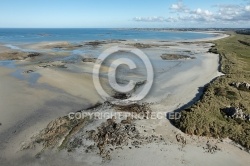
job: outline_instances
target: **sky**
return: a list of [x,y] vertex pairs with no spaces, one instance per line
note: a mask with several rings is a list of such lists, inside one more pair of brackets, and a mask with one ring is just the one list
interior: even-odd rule
[[211,27],[222,28],[226,27],[231,28],[250,28],[250,0],[211,0],[207,1],[181,0],[0,0],[0,28],[209,28]]

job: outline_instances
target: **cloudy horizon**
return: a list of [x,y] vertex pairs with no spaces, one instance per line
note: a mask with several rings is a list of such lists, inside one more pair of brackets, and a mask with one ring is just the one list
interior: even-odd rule
[[231,0],[221,0],[219,1],[213,0],[206,2],[202,1],[180,0],[149,0],[139,1],[119,0],[121,1],[113,0],[106,1],[100,0],[76,0],[72,1],[66,0],[35,0],[25,0],[21,1],[17,0],[1,0],[0,13],[1,17],[0,22],[0,28],[213,28],[246,28],[250,27],[250,0],[241,0],[237,1]]
[[243,27],[249,27],[250,17],[250,1],[246,0],[245,0],[246,4],[229,4],[231,3],[225,4],[216,4],[210,7],[215,8],[214,12],[208,9],[204,9],[198,8],[193,9],[184,3],[186,1],[184,0],[180,0],[170,6],[169,8],[171,15],[167,17],[158,16],[138,17],[134,17],[133,20],[139,22],[169,22],[176,23],[180,22],[187,23],[201,23],[209,26],[210,27],[233,27],[237,26],[242,27],[242,23],[245,24]]

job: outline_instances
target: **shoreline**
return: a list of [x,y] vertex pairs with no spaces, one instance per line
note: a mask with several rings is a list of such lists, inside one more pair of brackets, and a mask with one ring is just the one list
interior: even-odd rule
[[[152,95],[159,96],[156,102],[158,103],[152,106],[152,110],[158,110],[162,109],[167,110],[171,110],[179,106],[189,100],[189,98],[196,95],[196,88],[197,88],[203,85],[212,78],[217,77],[218,64],[213,63],[220,60],[217,55],[209,54],[205,53],[210,44],[207,45],[203,43],[203,47],[197,55],[198,59],[195,61],[179,61],[183,65],[181,69],[174,66],[169,68],[178,73],[176,77],[170,73],[162,75],[163,71],[159,71],[157,74],[157,86],[160,91],[165,88],[165,90],[171,89],[178,82],[180,82],[180,78],[189,80],[190,79],[182,76],[189,75],[191,80],[199,80],[192,87],[188,86],[185,82],[182,84],[171,93],[176,94],[180,95],[171,98],[171,94],[167,102],[161,101],[165,99],[165,94],[159,95],[159,91],[153,91]],[[129,164],[129,162],[133,162],[130,164],[139,164],[144,156],[149,155],[145,151],[146,146],[149,146],[153,153],[152,156],[160,155],[159,159],[162,160],[162,165],[169,163],[178,163],[177,165],[183,164],[183,162],[191,165],[194,164],[198,164],[206,160],[207,155],[209,155],[211,159],[218,157],[226,158],[231,157],[231,160],[235,159],[236,162],[240,163],[238,158],[232,156],[236,154],[240,154],[247,157],[247,155],[233,147],[227,144],[222,143],[222,151],[217,153],[212,156],[208,154],[200,155],[200,159],[196,161],[191,161],[192,155],[186,158],[185,157],[176,159],[170,157],[166,159],[170,162],[167,162],[161,154],[161,149],[158,149],[159,145],[164,146],[160,143],[158,144],[149,144],[138,149],[134,148],[130,149],[125,146],[125,150],[119,152],[116,156],[116,153],[109,164],[114,164],[124,163]],[[35,67],[31,64],[29,64],[27,70],[31,66],[34,71],[42,75],[38,82],[42,84],[48,84],[54,87],[61,87],[52,93],[54,94],[52,98],[56,99],[60,95],[66,92],[68,96],[79,96],[78,92],[81,86],[84,85],[88,87],[91,83],[78,78],[78,75],[73,76],[71,72],[67,74],[63,71],[58,71],[58,69],[49,67],[44,69],[39,67]],[[190,141],[187,149],[182,148],[190,152],[194,150],[199,151],[199,153],[203,152],[202,147],[198,148],[196,143],[190,140],[199,138],[186,136],[173,126],[166,119],[155,121],[151,120],[145,121],[144,120],[136,122],[138,129],[140,125],[147,127],[139,129],[140,132],[143,136],[145,130],[150,132],[153,128],[156,132],[155,135],[162,135],[168,144],[163,150],[166,157],[172,153],[166,149],[173,149],[175,155],[185,156],[187,153],[178,150],[182,145],[176,141],[176,134],[179,133],[185,137]],[[81,157],[83,150],[80,148],[70,154],[69,160],[65,165],[75,163],[72,161],[82,161],[87,165],[96,165],[90,162],[94,162],[98,165],[108,165],[102,162],[102,160],[99,155],[94,155],[94,153]],[[161,52],[158,47],[154,48],[146,48],[145,51],[149,54],[157,55],[157,57],[162,54],[163,50],[169,49],[183,52],[186,49],[190,49],[190,45],[180,44],[178,45],[163,47]],[[67,64],[68,69],[75,67],[80,71],[91,72],[91,64],[84,63],[86,68],[83,69],[76,65]],[[27,129],[30,131],[26,131],[22,134],[28,135],[25,137],[22,136],[14,140],[20,139],[26,143],[30,141],[30,137],[35,134],[31,134],[32,129]],[[49,119],[45,120],[42,125],[36,125],[35,127],[37,132],[46,126],[46,121],[49,121],[58,116],[55,115]],[[62,158],[68,155],[63,151],[58,153],[53,153],[52,156]],[[70,82],[66,80],[70,79],[73,82],[79,82],[79,85],[75,84],[76,89],[68,88]],[[21,146],[16,142],[14,146],[6,153],[13,157],[14,157],[11,151]],[[210,138],[205,138],[201,141],[200,146],[205,146],[208,139]],[[61,78],[61,82],[65,82],[65,86],[61,85],[53,78]],[[58,111],[62,117],[66,113],[68,108],[63,108],[64,111]],[[42,154],[42,158],[49,159],[48,155],[50,152]],[[204,68],[207,73],[211,74],[207,77],[201,77],[204,72]],[[227,148],[223,149],[225,147],[233,148],[233,153],[225,154],[229,152]],[[186,98],[181,100],[183,103],[176,102],[181,96],[185,96]],[[199,45],[193,44],[192,49],[194,50],[199,49]],[[172,78],[173,82],[166,83],[166,78]],[[167,108],[170,101],[176,104]],[[190,68],[194,63],[198,66],[194,69]],[[211,73],[211,65],[217,66]],[[65,91],[55,94],[54,93],[60,89]],[[150,161],[146,160],[145,165],[151,165]],[[83,77],[89,80],[89,75],[88,73]],[[17,157],[16,161],[26,162]],[[91,100],[98,97],[97,96],[93,96],[88,99]],[[107,48],[110,44],[104,45],[102,47]],[[60,160],[55,160],[54,163],[60,163]],[[129,40],[123,43],[132,43]],[[159,40],[156,44],[162,44]],[[153,101],[150,98],[145,101]],[[184,69],[189,69],[186,71],[180,71]],[[80,135],[84,131],[77,133]],[[148,43],[148,40],[142,43]],[[40,99],[45,100],[42,96]],[[79,105],[80,106],[80,101],[77,101]],[[22,156],[21,152],[17,153]],[[153,60],[157,60],[154,56]],[[197,65],[200,61],[201,65]],[[34,91],[35,95],[38,92]],[[91,92],[84,92],[88,94]],[[90,128],[96,127],[94,125]],[[134,158],[133,161],[129,159]],[[130,153],[135,155],[131,156]],[[200,42],[199,40],[194,42]],[[196,74],[192,72],[196,71]],[[94,89],[93,87],[88,89]],[[75,97],[71,99],[73,101]],[[236,164],[228,162],[230,164]],[[44,97],[46,98],[45,92]],[[23,65],[22,63],[18,65]],[[37,159],[41,162],[43,161]],[[196,70],[200,71],[200,73]],[[182,94],[186,94],[186,96]]]
[[[242,80],[246,82],[250,81],[247,76],[248,74],[248,69],[244,67],[248,63],[247,57],[243,57],[239,58],[239,55],[246,53],[241,51],[250,49],[243,46],[245,45],[238,44],[238,40],[240,40],[244,36],[246,41],[248,36],[241,35],[234,33],[230,33],[230,38],[225,39],[218,41],[213,41],[216,45],[216,49],[220,56],[220,65],[218,70],[224,73],[223,76],[216,78],[212,83],[208,85],[203,95],[203,99],[187,109],[182,111],[186,113],[184,118],[188,118],[185,116],[196,116],[191,114],[188,110],[192,110],[198,114],[200,110],[194,107],[198,105],[202,106],[203,105],[207,105],[207,98],[209,97],[213,99],[211,102],[214,102],[214,103],[215,111],[209,111],[212,113],[207,113],[203,114],[204,117],[211,118],[215,118],[216,123],[225,123],[224,125],[228,126],[234,122],[226,121],[225,116],[220,120],[216,119],[219,117],[214,117],[216,113],[216,110],[223,109],[223,106],[228,108],[232,108],[237,107],[239,102],[239,104],[246,114],[249,112],[247,102],[245,104],[245,98],[249,94],[243,90],[234,91],[238,89],[231,89],[230,93],[234,94],[234,100],[230,99],[229,102],[224,99],[229,97],[228,96],[212,94],[209,92],[217,89],[221,89],[230,87],[231,82],[235,80],[239,81]],[[237,144],[242,144],[237,146],[249,153],[249,143],[243,134],[247,130],[243,130],[241,135],[237,137],[232,137],[229,133],[225,132],[223,136],[218,133],[218,135],[214,133],[214,137],[228,137],[235,141]],[[183,131],[191,123],[186,121],[186,126],[184,125],[182,129]],[[234,47],[237,47],[237,49],[229,47],[229,42],[234,43]],[[243,126],[248,127],[247,121],[242,120]],[[245,64],[241,64],[242,59],[246,61]],[[220,130],[220,128],[214,127],[214,130]],[[238,99],[238,92],[241,97],[242,98]],[[234,126],[238,126],[239,124],[235,122]],[[232,56],[232,50],[236,52]],[[221,100],[221,102],[215,102],[216,100]],[[244,92],[245,97],[242,97],[242,96]],[[205,109],[201,107],[200,109]],[[206,121],[203,123],[207,123]]]

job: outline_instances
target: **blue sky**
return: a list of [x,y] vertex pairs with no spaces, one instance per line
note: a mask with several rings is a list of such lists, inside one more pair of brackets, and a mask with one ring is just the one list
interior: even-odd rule
[[116,28],[147,27],[229,27],[250,27],[250,0],[218,0],[202,1],[184,0],[180,1],[172,0],[0,0],[0,27],[3,28],[57,28]]

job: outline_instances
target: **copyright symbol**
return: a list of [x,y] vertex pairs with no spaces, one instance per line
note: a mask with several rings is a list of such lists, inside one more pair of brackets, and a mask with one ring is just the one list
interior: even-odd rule
[[[118,104],[128,104],[128,103],[142,100],[148,93],[152,87],[154,75],[152,65],[148,57],[140,50],[136,48],[115,46],[108,49],[101,53],[94,65],[93,72],[93,82],[96,89],[99,95],[105,100]],[[102,66],[104,61],[111,55],[118,52],[124,52],[131,53],[136,56],[142,61],[146,68],[147,76],[143,89],[137,94],[132,94],[130,98],[122,100],[121,99],[117,99],[111,96],[105,91],[101,85],[100,78],[100,70]],[[135,88],[136,84],[133,80],[130,80],[128,84],[124,86],[119,85],[117,82],[116,78],[116,74],[117,68],[121,65],[127,65],[129,68],[131,70],[136,68],[136,64],[130,59],[126,58],[117,58],[119,59],[113,61],[108,71],[108,81],[110,85],[116,92],[123,93],[127,93],[131,91]]]

